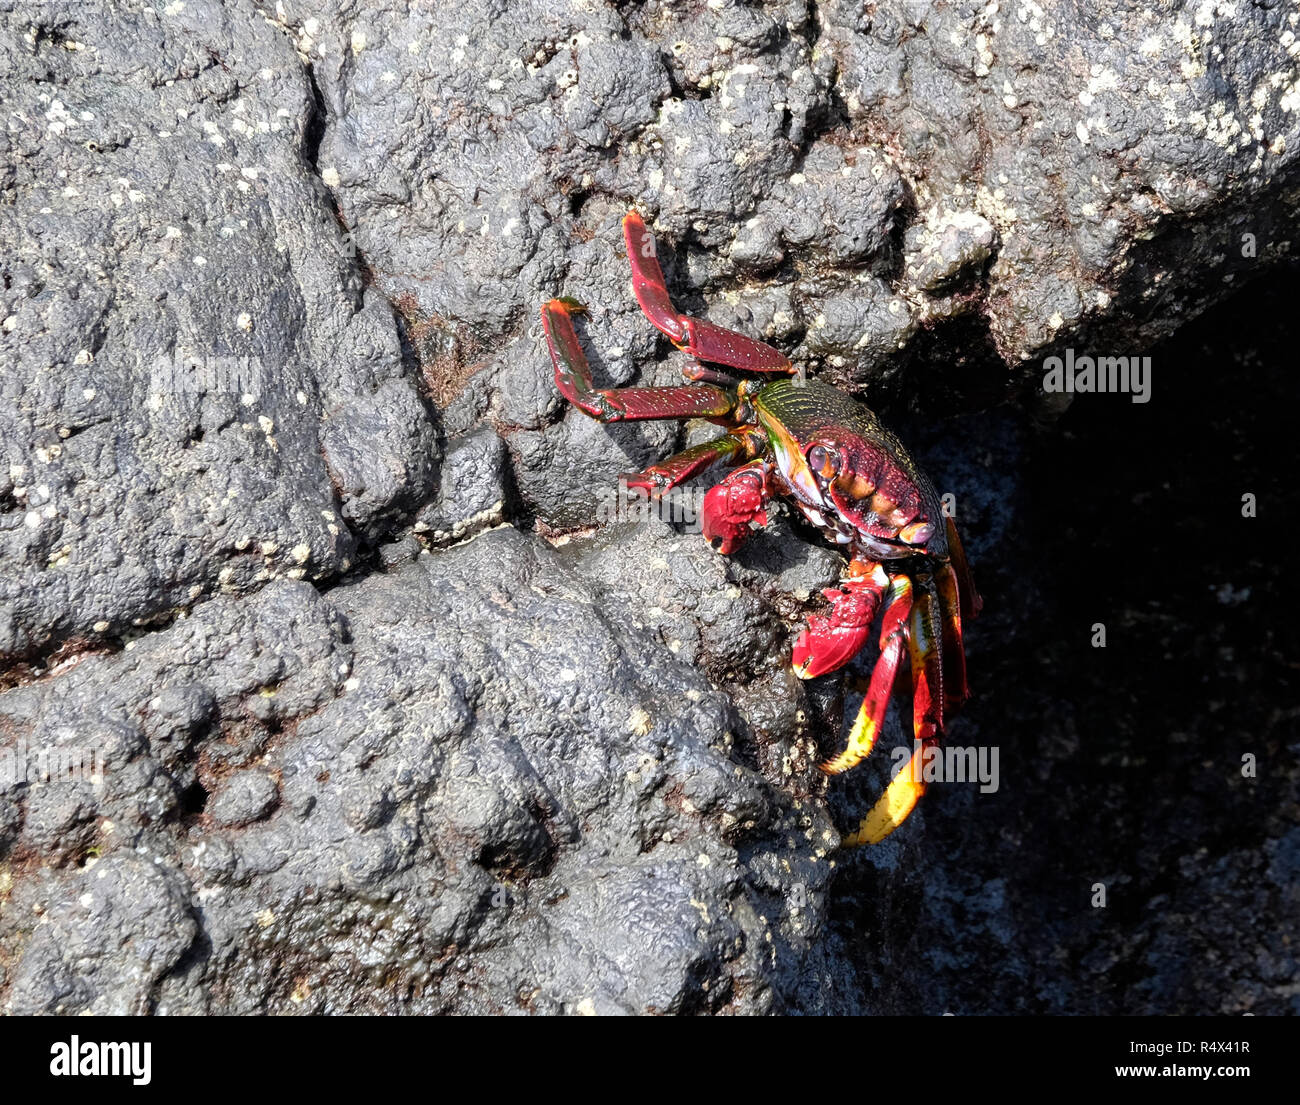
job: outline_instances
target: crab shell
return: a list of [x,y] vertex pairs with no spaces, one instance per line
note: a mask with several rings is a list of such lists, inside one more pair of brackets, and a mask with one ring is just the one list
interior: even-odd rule
[[[930,481],[911,459],[899,441],[868,408],[827,384],[789,379],[765,384],[750,394],[753,409],[770,443],[777,473],[787,495],[793,499],[806,517],[838,544],[874,560],[889,560],[920,555],[947,558],[948,548],[940,501]],[[822,461],[815,469],[809,458]]]

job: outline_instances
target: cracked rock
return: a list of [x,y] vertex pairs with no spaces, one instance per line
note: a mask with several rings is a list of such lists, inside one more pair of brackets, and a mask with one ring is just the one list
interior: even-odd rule
[[501,523],[504,519],[506,495],[505,478],[507,455],[502,439],[488,427],[482,427],[449,443],[442,467],[442,482],[438,498],[418,514],[414,528],[435,545],[449,544]]

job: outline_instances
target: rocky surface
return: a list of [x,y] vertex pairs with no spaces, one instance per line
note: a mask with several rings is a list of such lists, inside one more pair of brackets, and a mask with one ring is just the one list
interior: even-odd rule
[[[0,1008],[16,1012],[382,1011],[1295,1012],[1294,634],[1280,622],[1296,595],[1276,560],[1289,510],[1284,335],[1293,282],[1244,297],[1156,350],[1154,401],[1103,395],[1044,430],[1062,399],[1035,392],[1044,357],[1067,348],[1146,353],[1238,285],[1288,262],[1300,193],[1300,13],[1285,4],[761,3],[319,5],[191,0],[102,11],[73,3],[0,6],[6,98],[0,241]],[[845,856],[830,845],[883,785],[887,758],[827,787],[813,768],[838,715],[835,689],[790,678],[788,644],[839,562],[784,517],[727,561],[679,524],[611,519],[618,478],[698,436],[671,423],[605,428],[560,403],[535,319],[538,302],[564,291],[589,305],[580,331],[601,384],[673,383],[680,368],[629,297],[618,220],[633,202],[648,215],[678,304],[777,343],[799,364],[879,403],[956,505],[988,607],[970,640],[978,694],[960,725],[960,743],[1000,749],[1005,781],[996,794],[945,786],[881,849]],[[1088,645],[1095,622],[1110,626],[1108,649]]]
[[113,639],[164,619],[218,591],[248,592],[281,575],[322,581],[350,568],[359,541],[426,497],[436,478],[437,426],[404,364],[389,302],[363,285],[334,214],[332,199],[302,155],[316,114],[308,75],[285,35],[246,4],[183,4],[166,14],[146,4],[113,18],[73,3],[6,12],[0,44],[16,125],[7,131],[0,236],[5,257],[0,465],[0,657],[40,657],[72,641]]
[[[737,744],[758,758],[760,740],[700,669],[702,639],[666,662],[649,624],[655,590],[638,600],[582,579],[570,555],[506,526],[461,546],[320,594],[306,582],[278,581],[246,601],[221,597],[116,656],[87,659],[66,674],[12,690],[3,697],[3,726],[30,747],[101,747],[97,734],[114,733],[92,778],[8,788],[24,814],[11,831],[6,937],[24,950],[6,982],[14,1012],[503,1011],[763,1010],[772,1004],[771,971],[795,972],[823,915],[831,825],[824,804],[810,802],[807,755],[799,777],[778,788],[730,753]],[[619,566],[661,548],[672,532],[639,527],[610,545],[582,550],[595,575],[617,578]],[[728,649],[763,642],[762,605],[713,604]],[[683,543],[676,557],[705,577],[726,571],[701,542]],[[791,881],[805,887],[802,905],[786,902]],[[689,634],[696,623],[680,616],[674,631]]]

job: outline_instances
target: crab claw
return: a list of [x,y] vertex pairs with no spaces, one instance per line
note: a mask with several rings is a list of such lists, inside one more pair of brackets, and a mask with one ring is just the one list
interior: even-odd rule
[[752,522],[762,526],[768,521],[764,505],[769,495],[764,472],[760,463],[739,469],[709,490],[704,497],[701,513],[702,530],[707,541],[721,554],[730,555],[749,537]]
[[878,564],[874,571],[866,577],[846,580],[840,588],[824,589],[823,594],[832,604],[830,615],[815,615],[809,618],[807,626],[796,640],[793,648],[792,663],[797,676],[806,679],[814,678],[835,670],[847,663],[864,645],[870,633],[880,599],[889,584],[888,576]]
[[859,651],[869,636],[876,605],[875,597],[861,592],[826,589],[822,594],[832,602],[832,611],[828,616],[818,615],[812,616],[794,644],[792,660],[796,675],[806,679],[815,678],[843,666]]

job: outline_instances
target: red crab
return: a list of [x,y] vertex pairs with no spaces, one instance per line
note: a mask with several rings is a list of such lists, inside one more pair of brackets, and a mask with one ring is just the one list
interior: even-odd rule
[[871,752],[906,650],[909,658],[915,750],[907,767],[896,775],[846,845],[878,842],[903,823],[924,790],[923,759],[968,693],[962,637],[963,622],[981,608],[951,519],[945,516],[933,486],[896,439],[867,407],[825,383],[786,378],[765,382],[743,381],[697,363],[703,361],[739,370],[788,376],[794,371],[787,357],[767,344],[676,311],[670,301],[653,240],[639,214],[631,212],[622,220],[634,293],[648,320],[695,360],[682,371],[691,383],[673,387],[596,388],[571,319],[584,308],[574,300],[559,297],[544,304],[541,314],[557,385],[564,398],[601,422],[647,419],[705,418],[726,430],[719,438],[677,454],[628,479],[628,485],[658,495],[717,464],[736,468],[705,495],[702,512],[703,534],[720,553],[732,554],[766,518],[765,505],[775,494],[786,497],[849,558],[840,587],[825,590],[830,612],[812,617],[793,645],[793,665],[800,678],[814,678],[846,665],[865,644],[880,611],[879,657],[844,751],[820,766],[828,775],[847,771]]

